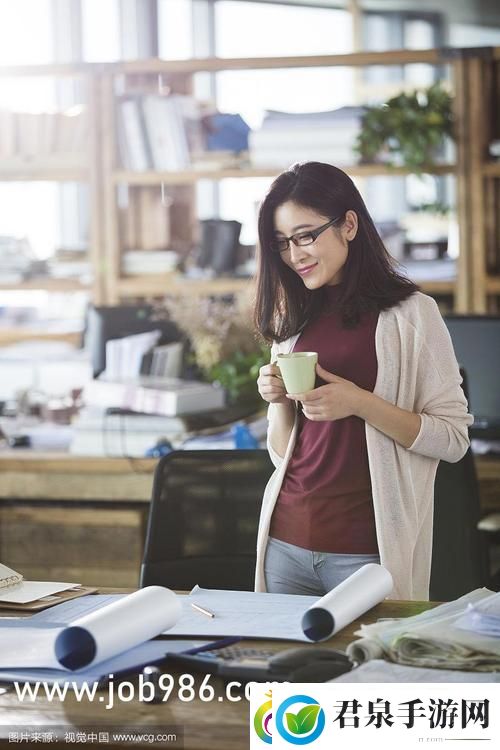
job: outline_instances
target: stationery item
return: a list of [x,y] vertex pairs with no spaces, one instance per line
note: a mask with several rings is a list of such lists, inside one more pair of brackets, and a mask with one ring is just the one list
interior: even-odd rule
[[379,564],[371,563],[363,566],[322,598],[305,612],[302,619],[302,628],[305,634],[310,640],[317,641],[325,640],[330,637],[388,596],[393,588],[393,579],[388,570]]
[[191,607],[197,611],[211,618],[215,617],[214,613],[195,603],[191,603]]
[[80,584],[65,582],[51,582],[29,581],[24,580],[23,575],[12,569],[0,563],[0,607],[18,608],[33,602],[41,602],[51,596],[70,589],[74,589]]
[[23,603],[15,601],[3,601],[0,597],[0,610],[7,610],[19,614],[23,612],[38,612],[55,606],[67,601],[94,593],[98,589],[95,587],[89,587],[77,585],[73,588],[65,589],[37,599]]
[[150,586],[118,599],[99,610],[92,612],[72,621],[66,628],[56,620],[57,610],[52,610],[53,620],[48,619],[13,622],[1,626],[0,653],[0,668],[40,668],[75,670],[94,666],[156,636],[163,631],[172,627],[179,618],[181,606],[177,595],[168,589],[158,586]]
[[481,587],[455,600],[444,604],[413,617],[364,625],[355,633],[362,638],[347,647],[347,654],[358,661],[383,656],[397,663],[413,666],[480,672],[500,671],[500,638],[477,631],[462,629],[463,617],[468,617],[467,612],[469,605],[487,610],[489,606],[498,607],[498,594]]
[[293,352],[286,354],[282,353],[278,354],[276,363],[280,370],[287,392],[291,394],[303,393],[311,390],[315,387],[316,371],[316,366],[318,359],[318,354],[315,352]]
[[0,589],[3,589],[19,583],[23,580],[23,576],[7,566],[0,563]]

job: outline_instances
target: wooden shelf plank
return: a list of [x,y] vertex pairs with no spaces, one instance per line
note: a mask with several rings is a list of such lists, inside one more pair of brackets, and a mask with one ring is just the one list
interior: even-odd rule
[[47,332],[39,329],[11,328],[8,329],[0,327],[0,346],[6,346],[24,341],[42,340],[47,341],[61,341],[76,346],[80,346],[82,336],[82,332],[78,331],[74,332]]
[[10,163],[3,161],[0,165],[0,181],[63,181],[82,182],[87,180],[89,175],[89,170],[84,166],[73,166],[65,167],[58,164],[51,165],[49,159],[41,163],[37,160],[17,160]]
[[[275,167],[263,168],[246,167],[241,169],[235,168],[231,169],[207,170],[194,169],[176,172],[168,172],[148,171],[138,172],[123,170],[116,170],[113,175],[114,183],[118,183],[141,186],[168,184],[176,185],[187,184],[193,184],[203,179],[217,181],[225,179],[242,179],[254,177],[275,177],[284,169]],[[340,167],[348,174],[354,177],[387,176],[402,176],[412,174],[413,170],[403,167],[391,167],[375,164],[365,164]],[[454,174],[456,165],[451,164],[440,164],[427,166],[423,173],[436,174]]]
[[[163,73],[190,74],[198,72],[214,72],[226,70],[240,70],[286,68],[383,65],[400,65],[422,63],[438,65],[449,64],[450,60],[446,56],[446,51],[435,49],[409,50],[404,49],[379,52],[361,52],[332,55],[318,55],[246,58],[195,58],[184,60],[174,60],[150,59],[124,62],[30,65],[4,66],[0,67],[0,76],[5,77],[30,76],[75,76],[104,73],[115,74],[150,74]],[[500,47],[493,47],[493,58],[500,61]]]
[[162,276],[154,275],[150,276],[123,278],[119,280],[118,285],[119,296],[123,298],[138,296],[163,296],[167,294],[194,295],[229,294],[239,292],[250,287],[252,279],[232,278],[222,278],[203,280],[185,279],[175,275]]
[[250,70],[259,69],[292,68],[349,66],[384,65],[399,65],[416,63],[441,64],[447,64],[448,61],[443,59],[439,50],[435,49],[423,50],[398,50],[381,52],[366,52],[331,55],[319,55],[245,58],[196,58],[188,60],[166,61],[155,59],[125,62],[117,64],[110,63],[111,72],[116,73],[133,74],[176,73],[215,72],[227,70]]
[[0,290],[5,291],[16,291],[39,290],[57,292],[83,291],[90,290],[91,285],[80,281],[76,279],[36,278],[23,281],[16,284],[2,284],[0,281]]

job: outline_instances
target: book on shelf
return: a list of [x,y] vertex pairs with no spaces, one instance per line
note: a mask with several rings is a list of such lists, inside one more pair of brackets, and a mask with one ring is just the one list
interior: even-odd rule
[[152,160],[147,139],[145,135],[145,124],[139,97],[130,97],[119,101],[118,134],[118,142],[121,160],[125,168],[134,171],[146,171],[152,168]]
[[[0,110],[0,155],[8,160],[14,160],[12,166],[15,166],[15,159],[25,159],[36,160],[37,165],[41,160],[64,155],[69,161],[69,166],[76,166],[82,163],[81,155],[85,152],[88,130],[88,121],[87,114],[83,107],[77,106],[68,110],[55,112],[15,112],[8,110]],[[9,167],[9,161],[2,166]],[[46,166],[51,166],[49,160]]]
[[83,398],[86,405],[123,408],[138,412],[171,416],[200,412],[223,408],[225,401],[224,390],[211,384],[197,381],[187,381],[176,378],[159,378],[143,376],[133,380],[118,382],[108,381],[100,379],[90,381],[84,386]]
[[118,132],[119,146],[122,164],[131,171],[144,171],[150,169],[158,171],[179,171],[189,168],[191,161],[191,153],[203,150],[204,141],[198,104],[193,96],[174,94],[163,95],[157,94],[146,94],[142,96],[127,97],[119,102]]

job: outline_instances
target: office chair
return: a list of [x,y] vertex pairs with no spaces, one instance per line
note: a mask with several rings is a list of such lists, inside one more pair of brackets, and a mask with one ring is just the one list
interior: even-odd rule
[[[455,599],[475,588],[487,585],[489,576],[487,570],[487,552],[477,525],[480,518],[480,494],[473,455],[470,446],[463,458],[454,464],[442,460],[439,464],[436,476],[434,492],[434,513],[432,561],[430,587],[430,599],[436,601],[447,601]],[[468,399],[467,380],[465,370],[460,369],[463,380],[462,387]]]
[[274,468],[266,450],[187,450],[173,452],[160,460],[155,471],[143,562],[141,567],[140,586],[163,585],[175,589],[189,590],[196,584],[205,587],[239,590],[254,590],[255,553],[258,521],[264,488]]

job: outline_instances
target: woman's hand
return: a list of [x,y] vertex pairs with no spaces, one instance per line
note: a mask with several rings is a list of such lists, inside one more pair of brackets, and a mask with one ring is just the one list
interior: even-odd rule
[[257,380],[257,385],[260,396],[269,403],[283,404],[288,403],[286,397],[286,390],[278,367],[273,364],[268,364],[261,367],[259,372],[259,376]]
[[361,395],[364,391],[353,383],[329,372],[317,364],[316,372],[327,384],[302,394],[287,394],[288,398],[302,403],[302,411],[307,418],[314,421],[338,420],[355,414],[357,410],[357,405]]

